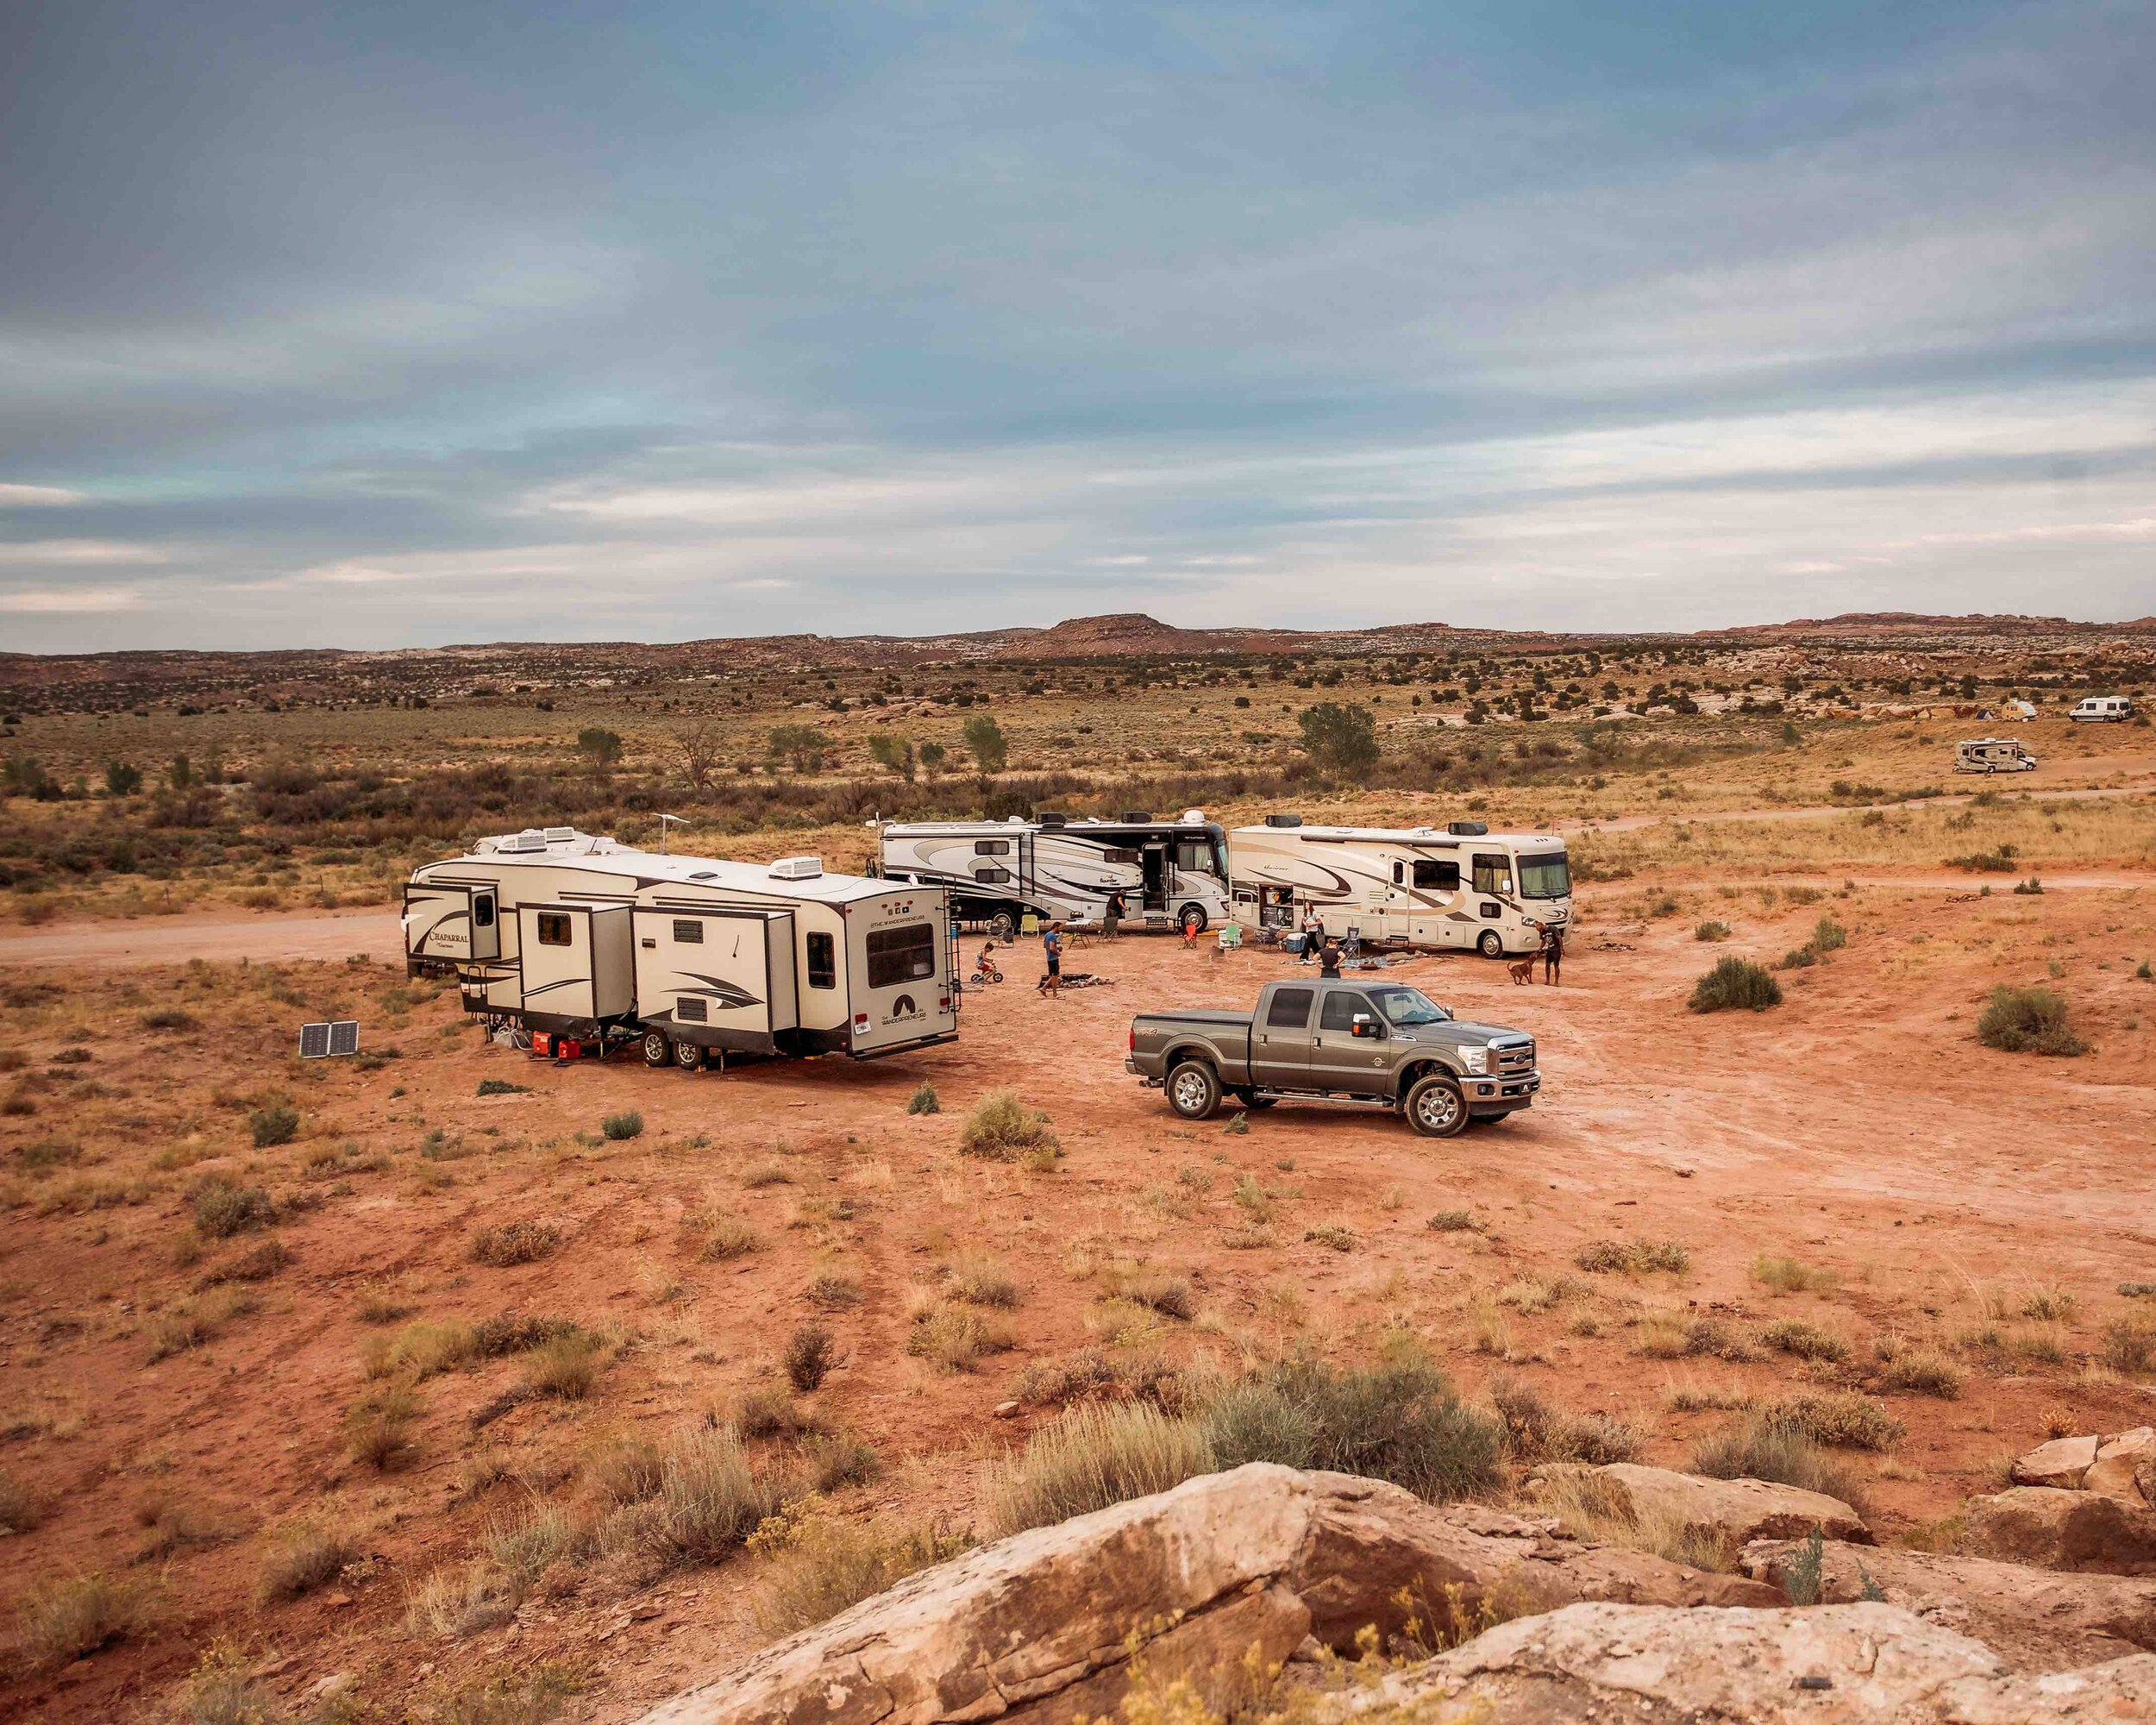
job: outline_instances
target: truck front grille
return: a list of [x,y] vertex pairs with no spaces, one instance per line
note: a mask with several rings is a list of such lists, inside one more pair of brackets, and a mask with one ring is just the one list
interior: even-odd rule
[[1501,1076],[1513,1076],[1526,1074],[1535,1069],[1535,1044],[1531,1039],[1523,1043],[1499,1044],[1494,1048],[1495,1074]]

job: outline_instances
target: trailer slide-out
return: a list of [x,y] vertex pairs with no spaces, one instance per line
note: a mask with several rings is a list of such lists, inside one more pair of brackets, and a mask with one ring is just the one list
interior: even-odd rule
[[403,919],[409,972],[454,973],[467,1012],[487,1022],[599,1043],[638,1039],[647,1063],[697,1070],[730,1052],[771,1056],[842,1052],[861,1059],[955,1040],[959,1003],[946,895],[941,889],[823,872],[817,857],[783,858],[767,866],[647,851],[560,826],[479,840],[467,856],[422,866],[406,884]]

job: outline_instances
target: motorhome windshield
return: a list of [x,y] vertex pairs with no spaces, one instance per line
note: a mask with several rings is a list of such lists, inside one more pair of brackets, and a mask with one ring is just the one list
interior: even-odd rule
[[1419,990],[1401,986],[1370,990],[1370,998],[1390,1024],[1400,1028],[1448,1021],[1451,1015]]
[[1565,852],[1558,852],[1520,856],[1519,860],[1520,893],[1524,899],[1551,900],[1570,896],[1569,862]]

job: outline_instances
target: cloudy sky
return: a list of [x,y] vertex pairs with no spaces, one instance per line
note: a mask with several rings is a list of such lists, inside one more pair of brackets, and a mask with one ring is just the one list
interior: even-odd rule
[[0,9],[0,647],[48,650],[939,630],[1142,608],[1175,622],[1690,628],[1861,609],[2037,611],[2107,620],[2156,608],[2156,6],[2114,3],[1586,4],[1541,0],[1324,3],[474,3],[473,0],[20,0]]

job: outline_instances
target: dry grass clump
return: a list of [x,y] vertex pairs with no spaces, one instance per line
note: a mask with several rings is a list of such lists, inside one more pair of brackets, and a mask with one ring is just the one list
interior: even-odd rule
[[565,1666],[548,1664],[522,1672],[472,1678],[457,1684],[435,1701],[426,1716],[438,1725],[544,1725],[557,1716],[566,1701],[581,1690],[583,1679]]
[[804,1291],[804,1298],[812,1306],[829,1312],[849,1309],[861,1304],[864,1295],[859,1282],[849,1275],[837,1271],[826,1271],[817,1276]]
[[407,1455],[414,1445],[411,1429],[419,1414],[420,1404],[410,1390],[399,1386],[383,1389],[363,1398],[345,1414],[342,1424],[348,1452],[356,1460],[385,1471]]
[[835,1513],[819,1496],[791,1501],[755,1531],[748,1542],[749,1551],[765,1563],[751,1609],[758,1625],[768,1635],[784,1635],[825,1620],[893,1584],[905,1577],[961,1553],[970,1541],[933,1528],[896,1527],[880,1520],[862,1521]]
[[1480,1232],[1482,1226],[1470,1212],[1463,1210],[1437,1212],[1428,1218],[1426,1225],[1431,1231],[1441,1233],[1466,1232]]
[[974,1158],[1006,1163],[1024,1161],[1031,1165],[1050,1165],[1065,1152],[1051,1127],[1049,1115],[1025,1106],[1012,1088],[991,1091],[969,1111],[961,1129],[959,1153]]
[[1964,1383],[1964,1374],[1960,1367],[1936,1349],[1922,1348],[1892,1352],[1879,1368],[1878,1383],[1881,1388],[1891,1391],[1925,1395],[1948,1400],[1958,1399]]
[[1028,1406],[1064,1406],[1123,1386],[1123,1371],[1106,1351],[1094,1347],[1081,1347],[1056,1361],[1037,1361],[1025,1367],[1012,1388],[1013,1398]]
[[787,1378],[796,1389],[805,1392],[818,1389],[838,1358],[836,1340],[830,1331],[816,1324],[804,1324],[796,1327],[788,1340],[781,1359]]
[[1303,1236],[1305,1242],[1319,1245],[1341,1254],[1351,1253],[1358,1245],[1357,1238],[1351,1230],[1338,1224],[1321,1224],[1306,1229]]
[[755,1476],[733,1433],[722,1430],[705,1430],[682,1434],[667,1447],[658,1493],[651,1501],[650,1534],[663,1549],[691,1561],[711,1563],[722,1560],[741,1546],[758,1525],[780,1507],[779,1489]]
[[2156,1370],[2156,1320],[2137,1314],[2117,1319],[2104,1326],[2103,1362],[2111,1370],[2128,1376],[2140,1376]]
[[993,1255],[975,1253],[959,1257],[950,1267],[950,1291],[954,1296],[970,1304],[1006,1309],[1015,1308],[1022,1302],[1019,1287],[1002,1258]]
[[1692,1458],[1693,1471],[1715,1478],[1754,1478],[1787,1484],[1835,1497],[1863,1515],[1868,1504],[1865,1481],[1851,1465],[1827,1453],[1802,1424],[1789,1416],[1785,1405],[1759,1411],[1740,1424],[1701,1444]]
[[25,1663],[35,1670],[85,1657],[118,1641],[149,1631],[157,1620],[160,1600],[154,1584],[94,1571],[34,1584],[17,1603],[18,1647]]
[[1977,1038],[1989,1046],[2009,1052],[2027,1051],[2052,1057],[2071,1057],[2089,1052],[2089,1044],[2069,1028],[2067,1003],[2053,990],[2041,987],[2013,987],[2003,985],[1996,988],[1979,1017],[1977,1028]]
[[800,1452],[813,1491],[825,1494],[847,1487],[868,1483],[880,1476],[883,1469],[882,1459],[873,1446],[850,1433],[817,1433],[802,1445]]
[[348,1530],[304,1521],[285,1528],[263,1562],[257,1581],[257,1596],[265,1603],[283,1603],[296,1599],[334,1582],[345,1567],[362,1555],[359,1542]]
[[1600,1238],[1582,1247],[1573,1260],[1578,1268],[1594,1273],[1638,1274],[1653,1272],[1683,1274],[1689,1270],[1689,1250],[1676,1241],[1621,1241]]
[[1875,1400],[1853,1392],[1830,1392],[1797,1396],[1772,1403],[1765,1411],[1768,1416],[1793,1427],[1816,1443],[1884,1452],[1898,1445],[1906,1435],[1906,1425]]
[[1576,1537],[1645,1552],[1693,1568],[1720,1572],[1733,1568],[1733,1553],[1708,1528],[1689,1521],[1675,1508],[1658,1506],[1643,1514],[1629,1493],[1614,1481],[1594,1473],[1559,1471],[1535,1479],[1523,1509],[1532,1514],[1552,1516]]
[[730,1261],[760,1250],[762,1243],[757,1233],[744,1219],[723,1213],[709,1218],[699,1256],[706,1260],[717,1262]]
[[189,1725],[273,1725],[281,1715],[275,1698],[254,1676],[254,1661],[236,1642],[222,1639],[205,1648],[187,1678],[185,1690],[184,1716]]
[[264,1241],[222,1264],[213,1268],[203,1277],[203,1286],[212,1287],[232,1283],[257,1283],[271,1279],[291,1262],[291,1253],[279,1241],[274,1239]]
[[194,1191],[193,1206],[196,1228],[205,1239],[225,1239],[240,1233],[271,1226],[276,1219],[275,1207],[266,1190],[259,1187],[237,1185],[215,1176],[200,1182]]
[[818,1421],[813,1414],[803,1410],[788,1394],[774,1388],[760,1388],[745,1392],[736,1404],[733,1421],[736,1430],[747,1438],[794,1436],[818,1429]]
[[43,1502],[32,1488],[9,1472],[0,1470],[0,1532],[20,1534],[34,1530],[42,1520]]
[[475,1327],[461,1321],[418,1320],[406,1325],[393,1335],[379,1334],[368,1337],[361,1346],[362,1368],[367,1377],[374,1380],[402,1376],[416,1383],[467,1364],[480,1352]]
[[1705,1314],[1694,1318],[1687,1312],[1668,1308],[1651,1308],[1642,1313],[1634,1322],[1636,1351],[1647,1357],[1664,1359],[1708,1356],[1740,1363],[1756,1359],[1757,1353],[1744,1333],[1718,1316]]
[[980,1311],[949,1304],[937,1304],[918,1314],[906,1344],[906,1352],[948,1371],[969,1371],[987,1355],[1007,1352],[1015,1344],[1006,1327],[983,1316]]
[[553,1224],[527,1218],[485,1227],[473,1238],[469,1255],[475,1263],[492,1267],[509,1267],[537,1261],[551,1256],[561,1245],[561,1230]]
[[1792,1257],[1762,1253],[1755,1257],[1749,1269],[1752,1278],[1777,1295],[1831,1290],[1839,1280],[1834,1271],[1807,1265]]
[[1803,1320],[1792,1319],[1775,1321],[1760,1332],[1760,1340],[1768,1347],[1807,1360],[1839,1364],[1850,1358],[1850,1345],[1840,1337]]
[[656,1441],[638,1433],[616,1433],[601,1440],[585,1455],[585,1472],[607,1503],[615,1507],[642,1502],[657,1494],[662,1482],[665,1454]]
[[523,1386],[530,1394],[558,1400],[581,1400],[590,1394],[608,1362],[609,1345],[605,1339],[589,1331],[573,1329],[542,1342],[525,1355],[520,1376]]
[[1112,1267],[1106,1272],[1104,1298],[1124,1301],[1178,1321],[1188,1321],[1195,1316],[1197,1308],[1194,1293],[1188,1279],[1163,1270],[1135,1267]]
[[1630,1424],[1601,1414],[1578,1414],[1546,1398],[1535,1385],[1510,1374],[1494,1375],[1489,1386],[1490,1398],[1505,1428],[1507,1450],[1514,1458],[1525,1461],[1572,1462],[1601,1465],[1637,1460],[1644,1445],[1644,1435]]
[[1021,1455],[992,1467],[984,1490],[984,1517],[993,1535],[999,1537],[1169,1489],[1190,1477],[1212,1471],[1214,1462],[1206,1433],[1194,1421],[1169,1416],[1146,1402],[1111,1407],[1085,1405],[1069,1409],[1031,1436]]
[[511,1309],[484,1318],[471,1328],[476,1352],[489,1358],[524,1352],[576,1331],[578,1327],[571,1320],[550,1316],[530,1316]]

